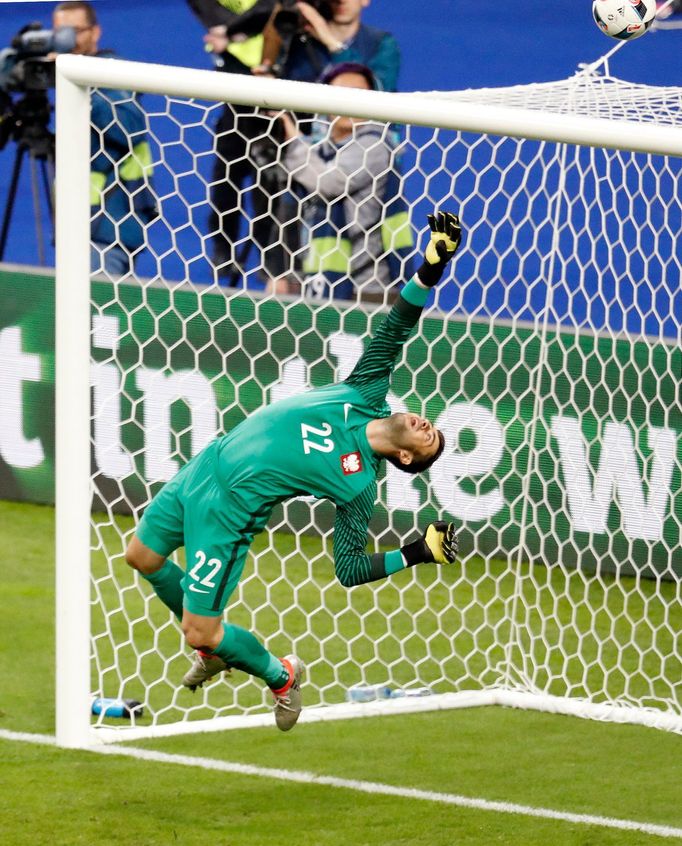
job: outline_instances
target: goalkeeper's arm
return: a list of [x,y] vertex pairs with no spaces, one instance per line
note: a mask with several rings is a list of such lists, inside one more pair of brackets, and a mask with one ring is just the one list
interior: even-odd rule
[[335,570],[340,582],[348,587],[379,580],[408,567],[423,563],[454,563],[457,554],[458,542],[453,523],[438,521],[429,524],[420,538],[395,550],[370,555],[366,553],[368,524],[376,501],[376,484],[372,483],[349,504],[338,505],[333,540]]
[[440,212],[436,215],[428,215],[430,238],[425,251],[423,263],[414,278],[407,283],[396,303],[376,332],[369,345],[346,381],[357,387],[370,404],[379,404],[383,402],[389,388],[389,380],[399,354],[417,322],[427,299],[429,290],[439,282],[447,264],[455,254],[460,244],[462,235],[459,219],[456,214]]

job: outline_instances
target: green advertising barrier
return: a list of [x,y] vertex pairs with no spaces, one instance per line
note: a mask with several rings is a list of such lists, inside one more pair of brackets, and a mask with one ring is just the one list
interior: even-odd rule
[[[682,351],[666,343],[552,330],[543,338],[539,330],[459,317],[425,317],[395,373],[392,392],[407,408],[427,415],[445,431],[449,449],[427,479],[413,479],[391,469],[383,487],[375,525],[384,541],[411,531],[418,520],[448,513],[462,525],[462,546],[482,554],[573,566],[682,575],[680,536],[682,521],[682,413],[678,399]],[[216,432],[225,432],[262,404],[308,386],[323,385],[350,371],[368,331],[383,316],[377,312],[258,299],[242,293],[95,281],[93,285],[93,458],[97,508],[104,504],[123,512],[137,508]],[[50,275],[9,269],[0,271],[0,498],[52,503],[54,480],[54,279]],[[310,523],[310,505],[300,501],[286,513],[294,529]],[[317,524],[331,521],[332,509],[315,510]]]

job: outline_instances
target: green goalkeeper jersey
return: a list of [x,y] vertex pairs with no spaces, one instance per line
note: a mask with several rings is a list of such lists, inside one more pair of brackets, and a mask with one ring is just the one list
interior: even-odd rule
[[218,481],[234,505],[229,519],[236,531],[258,532],[263,528],[276,504],[291,497],[309,495],[334,502],[337,508],[334,536],[334,558],[337,576],[346,585],[359,584],[386,576],[384,554],[366,555],[368,525],[376,499],[376,479],[382,458],[370,449],[365,429],[371,420],[388,416],[391,412],[386,400],[391,375],[398,356],[420,316],[428,292],[410,281],[405,288],[350,375],[345,381],[309,391],[274,403],[257,411],[217,442]]

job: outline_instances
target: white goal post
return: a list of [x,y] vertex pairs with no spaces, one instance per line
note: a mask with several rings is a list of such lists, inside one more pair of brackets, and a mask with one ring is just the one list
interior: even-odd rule
[[[402,581],[336,593],[324,544],[330,538],[325,508],[297,502],[279,512],[253,557],[253,572],[234,598],[236,616],[270,643],[305,643],[311,653],[305,721],[496,703],[682,731],[680,627],[682,418],[679,407],[681,257],[674,244],[682,200],[682,89],[646,89],[587,72],[563,83],[474,92],[391,94],[70,55],[56,62],[56,742],[65,747],[270,722],[266,702],[252,682],[215,680],[193,700],[177,689],[186,657],[177,625],[122,561],[123,543],[133,524],[120,511],[136,515],[172,469],[209,431],[218,432],[264,401],[314,382],[318,370],[341,378],[371,329],[372,309],[303,303],[296,298],[194,285],[193,269],[209,249],[193,212],[208,209],[210,181],[172,162],[173,147],[200,169],[216,154],[210,142],[197,154],[191,133],[209,134],[220,104],[356,117],[403,126],[403,168],[411,226],[421,231],[424,211],[449,201],[462,210],[467,237],[455,274],[458,293],[428,309],[427,341],[413,340],[392,401],[436,415],[447,436],[447,452],[426,483],[409,487],[388,476],[381,491],[384,524],[373,539],[381,545],[414,530],[418,514],[449,512],[463,528],[462,561],[456,572],[411,573]],[[167,189],[157,191],[166,241],[157,247],[149,227],[150,279],[100,279],[96,291],[90,275],[90,90],[118,89],[159,96],[164,105],[148,109],[154,168]],[[91,695],[140,699],[146,715],[132,724],[91,717]],[[386,683],[404,695],[367,704],[345,703],[343,690],[354,683]],[[152,473],[144,426],[151,427],[153,390],[157,424],[170,421]],[[164,209],[181,205],[188,215],[174,228],[165,222]],[[188,347],[178,369],[193,392],[172,380],[179,343]],[[171,251],[184,276],[168,283],[163,274]],[[177,335],[145,334],[165,320],[177,322]],[[103,471],[101,455],[119,455],[121,471]],[[153,346],[165,350],[164,364],[153,366],[144,357]],[[303,546],[301,536],[324,539],[319,551]],[[202,376],[205,358],[223,365]],[[155,137],[156,120],[164,129],[176,137]],[[205,416],[206,390],[216,405]]]

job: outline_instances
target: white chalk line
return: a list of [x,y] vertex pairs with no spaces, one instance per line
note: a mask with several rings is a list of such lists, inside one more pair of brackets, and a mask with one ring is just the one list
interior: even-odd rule
[[[548,819],[564,822],[630,831],[635,831],[667,838],[682,838],[682,828],[603,816],[568,812],[452,794],[316,774],[311,772],[272,768],[208,758],[173,754],[140,748],[110,745],[93,747],[82,751],[154,762],[192,767],[233,774],[274,779],[296,783],[345,789],[363,793],[398,797],[413,800],[425,801],[478,810]],[[13,732],[0,729],[0,739],[56,746],[55,737],[48,735]]]

